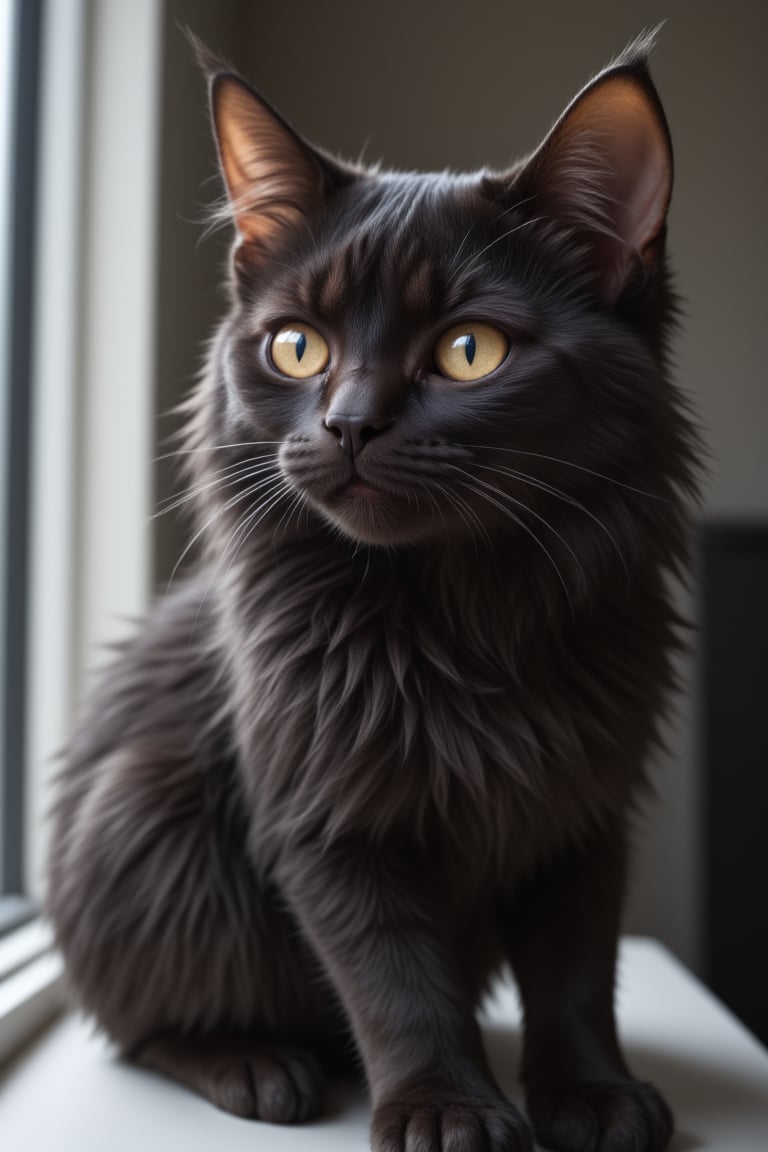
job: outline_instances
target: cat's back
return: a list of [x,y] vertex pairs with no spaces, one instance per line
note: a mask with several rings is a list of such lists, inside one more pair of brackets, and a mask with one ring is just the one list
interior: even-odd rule
[[76,725],[69,755],[78,758],[104,755],[113,741],[123,746],[128,741],[164,752],[174,747],[183,755],[191,751],[190,741],[194,730],[194,746],[198,746],[203,732],[213,743],[222,739],[226,695],[215,636],[214,602],[207,596],[207,581],[202,573],[159,598],[133,636],[115,647],[115,655],[108,671],[96,671],[94,689],[87,707],[87,722]]
[[129,793],[146,806],[147,811],[158,810],[158,790],[172,779],[188,781],[187,793],[199,787],[201,776],[209,763],[232,761],[228,703],[216,646],[212,603],[206,599],[206,581],[201,577],[187,581],[159,600],[131,638],[118,645],[108,668],[95,672],[92,692],[62,758],[53,826],[51,871],[54,900],[58,880],[65,877],[70,863],[82,851],[81,836],[87,838],[100,805],[119,816],[111,835],[120,832],[120,807]]

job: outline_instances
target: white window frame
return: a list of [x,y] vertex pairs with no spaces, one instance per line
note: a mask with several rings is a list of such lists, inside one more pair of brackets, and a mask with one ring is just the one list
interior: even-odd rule
[[[44,904],[47,821],[56,754],[67,737],[76,703],[99,648],[119,637],[146,607],[151,588],[150,514],[156,264],[156,237],[162,0],[49,0],[44,8],[37,202],[38,231],[35,275],[30,564],[25,845],[25,892],[40,906]],[[0,958],[0,1061],[64,1003],[62,966],[45,925],[40,920],[6,938]]]

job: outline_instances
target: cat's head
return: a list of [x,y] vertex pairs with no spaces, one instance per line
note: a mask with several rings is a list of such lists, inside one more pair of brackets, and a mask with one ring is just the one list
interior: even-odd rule
[[672,156],[666,120],[647,68],[648,40],[636,42],[573,100],[533,155],[504,172],[417,174],[364,169],[339,162],[306,142],[234,72],[209,67],[211,110],[229,212],[235,229],[232,313],[220,332],[207,399],[206,436],[233,447],[229,484],[218,489],[244,525],[300,523],[299,508],[355,540],[378,545],[532,534],[554,550],[572,525],[591,532],[610,482],[618,500],[639,487],[662,494],[685,474],[684,427],[663,374],[664,327],[670,310],[663,266],[666,217],[672,187]]

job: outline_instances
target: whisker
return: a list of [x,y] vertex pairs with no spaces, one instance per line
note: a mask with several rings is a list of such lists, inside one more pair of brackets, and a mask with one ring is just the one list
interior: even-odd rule
[[[239,517],[223,548],[221,555],[225,556],[232,546],[237,537],[257,513],[263,509],[265,514],[276,501],[272,499],[277,490],[277,499],[280,499],[285,491],[290,489],[290,485],[282,476],[278,475],[255,486],[249,492],[271,485],[259,500],[255,509],[249,508]],[[212,565],[209,579],[197,609],[191,632],[194,636],[201,613],[209,595],[215,579],[219,574],[218,565]],[[224,580],[237,557],[250,531],[239,542],[228,562],[221,579]]]
[[493,551],[493,545],[490,537],[477,513],[465,499],[446,487],[445,492],[446,497],[460,515],[464,509],[468,520],[462,517],[468,525],[468,529],[474,546],[475,558],[479,557],[477,537],[478,533],[473,529],[476,525],[480,535],[484,537],[490,550]]
[[283,442],[276,440],[274,441],[257,441],[237,442],[225,444],[178,450],[158,456],[152,459],[150,463],[156,463],[179,456],[183,456],[195,454],[203,452],[212,452],[245,447],[257,447],[279,445]]
[[485,540],[490,550],[493,551],[493,544],[491,538],[477,513],[467,501],[444,485],[436,482],[438,488],[461,515],[461,509],[464,509],[469,520],[462,516],[474,541],[476,546],[477,538],[473,528],[473,524],[477,525],[478,530]]
[[163,514],[167,510],[168,506],[180,503],[210,489],[248,476],[250,472],[256,473],[272,467],[277,459],[276,457],[255,458],[251,461],[237,466],[232,465],[220,470],[216,473],[208,474],[210,478],[200,482],[192,484],[159,500],[158,505],[159,511],[153,515]]
[[513,469],[486,465],[476,462],[478,467],[518,479],[527,484],[548,493],[565,502],[576,507],[600,527],[612,544],[618,556],[629,583],[630,575],[627,563],[615,537],[606,526],[603,521],[576,499],[570,495],[545,482]]
[[579,465],[564,459],[537,452],[487,445],[464,444],[464,447],[481,450],[507,452],[512,454],[528,456],[543,459],[573,468],[591,475],[595,477],[649,498],[666,503],[672,503],[669,499],[656,493],[648,492],[598,472],[585,466]]
[[[471,234],[481,221],[484,216],[478,216],[469,227],[465,233],[447,269],[447,275],[452,276],[457,262],[466,242]],[[528,196],[516,202],[496,215],[491,224],[496,224],[505,216],[517,210],[534,198],[533,196]]]
[[307,499],[303,492],[297,491],[293,499],[281,518],[273,533],[273,540],[284,521],[283,532],[283,539],[288,528],[292,514],[296,509],[301,507],[302,503]]
[[[207,490],[219,486],[228,486],[239,480],[247,479],[271,467],[273,461],[277,459],[276,455],[270,454],[269,456],[255,457],[249,462],[245,462],[237,465],[230,465],[214,474],[219,477],[197,485],[192,485],[178,493],[169,496],[159,502],[160,507],[149,519],[155,519],[180,506],[184,503]],[[270,462],[256,467],[256,462],[266,460]]]
[[257,490],[263,485],[270,482],[271,477],[259,481],[259,484],[248,488],[234,497],[225,502],[212,516],[208,518],[202,526],[192,537],[182,552],[173,569],[166,588],[166,593],[169,591],[179,567],[183,560],[195,543],[215,520],[231,507]]
[[[420,480],[414,481],[422,487],[428,499],[438,514],[446,530],[446,536],[448,536],[448,523],[443,510],[440,506],[439,503],[424,481]],[[467,527],[472,535],[471,527],[468,523]]]
[[488,493],[466,481],[459,480],[459,484],[469,489],[496,507],[503,513],[508,516],[525,532],[534,540],[546,555],[554,569],[568,602],[572,616],[575,616],[573,605],[567,586],[560,569],[549,550],[539,537],[521,518],[517,516],[509,509],[488,495]]
[[241,536],[234,554],[228,564],[225,573],[229,571],[231,564],[239,552],[247,537],[275,503],[287,492],[292,491],[291,485],[283,476],[274,477],[270,486],[269,481],[256,486],[256,489],[266,488],[255,508],[248,509],[231,534],[222,552],[223,556],[237,540],[237,536]]
[[524,228],[529,227],[548,218],[547,215],[542,215],[526,221],[503,233],[486,245],[477,253],[467,258],[459,267],[456,272],[457,275],[469,267],[489,250],[498,243]]
[[496,486],[488,483],[455,465],[448,465],[453,469],[468,477],[476,483],[493,492],[495,496],[508,500],[542,523],[546,527],[556,536],[571,555],[579,568],[582,578],[586,583],[586,574],[579,558],[569,543],[554,526],[549,523],[545,518],[522,502]]

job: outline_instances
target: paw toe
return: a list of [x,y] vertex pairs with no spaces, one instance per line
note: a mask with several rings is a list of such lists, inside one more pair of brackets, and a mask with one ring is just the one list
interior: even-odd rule
[[240,1053],[218,1062],[203,1090],[216,1106],[225,1111],[244,1118],[257,1118],[269,1123],[280,1124],[299,1123],[316,1115],[320,1108],[322,1095],[322,1077],[318,1064],[308,1055],[261,1050],[256,1052]]
[[483,1149],[488,1146],[480,1118],[466,1109],[448,1107],[443,1112],[441,1118],[441,1132],[442,1144],[436,1147],[442,1147],[442,1152],[473,1152],[477,1149]]
[[324,1078],[320,1065],[309,1052],[298,1055],[294,1053],[283,1055],[282,1061],[295,1089],[297,1101],[297,1112],[296,1121],[301,1122],[308,1120],[317,1115],[321,1109],[324,1085]]
[[415,1104],[409,1101],[381,1106],[376,1109],[371,1130],[371,1144],[374,1152],[532,1152],[532,1142],[529,1128],[523,1117],[509,1104],[484,1101],[453,1103],[435,1096],[434,1100],[426,1099]]
[[243,1118],[257,1118],[258,1112],[253,1086],[244,1061],[238,1060],[218,1067],[212,1076],[208,1090],[204,1092],[215,1106],[224,1111]]
[[309,1054],[283,1050],[251,1058],[251,1073],[254,1085],[259,1117],[265,1121],[277,1124],[290,1124],[302,1122],[317,1114],[320,1108],[322,1079],[319,1067]]
[[529,1095],[528,1111],[538,1141],[547,1148],[583,1152],[597,1152],[600,1135],[600,1125],[593,1109],[576,1095],[565,1092],[539,1090],[536,1094]]
[[415,1112],[408,1122],[404,1132],[404,1146],[405,1152],[434,1152],[434,1149],[439,1147],[438,1124],[437,1117],[434,1111],[425,1109]]
[[653,1086],[630,1080],[621,1080],[613,1082],[587,1082],[562,1085],[542,1085],[532,1088],[528,1095],[529,1114],[538,1140],[542,1145],[557,1152],[665,1152],[673,1131],[673,1119],[669,1108]]
[[253,1070],[254,1084],[258,1115],[265,1122],[279,1124],[295,1123],[299,1115],[299,1098],[295,1087],[288,1073],[278,1062],[270,1060],[259,1060]]

